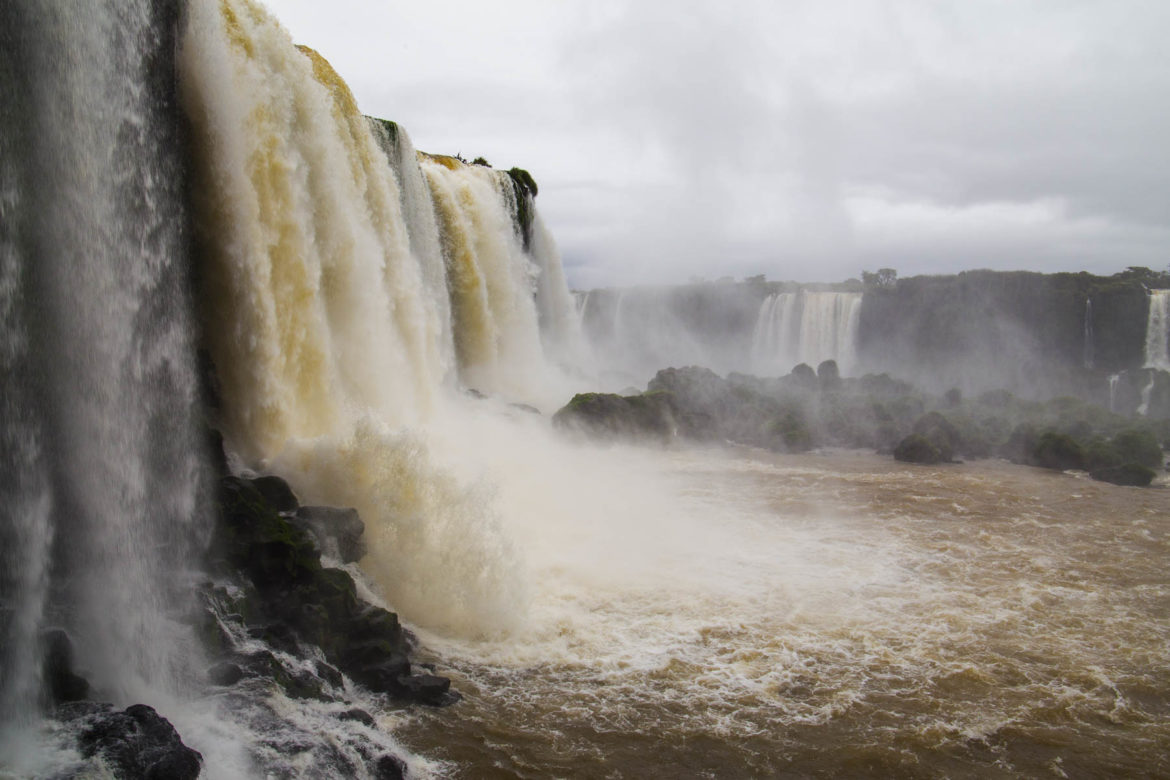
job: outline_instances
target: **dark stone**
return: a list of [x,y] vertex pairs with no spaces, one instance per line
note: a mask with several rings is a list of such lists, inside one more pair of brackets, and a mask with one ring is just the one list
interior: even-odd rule
[[1153,470],[1141,464],[1135,463],[1128,463],[1123,465],[1099,469],[1090,472],[1090,476],[1095,480],[1111,483],[1116,485],[1127,486],[1146,487],[1151,483],[1156,474]]
[[1111,443],[1123,463],[1137,463],[1151,469],[1158,469],[1163,467],[1163,453],[1154,434],[1147,430],[1127,429],[1114,436]]
[[446,706],[458,700],[458,695],[450,693],[450,682],[448,678],[427,674],[397,677],[395,693],[404,698],[417,702],[433,706]]
[[960,443],[960,436],[956,427],[944,416],[937,412],[929,412],[918,419],[914,424],[912,432],[925,437],[936,450],[941,461],[952,461]]
[[208,678],[211,683],[218,686],[232,686],[245,676],[244,670],[237,664],[225,661],[214,665],[207,671]]
[[821,391],[835,391],[840,389],[842,385],[838,364],[832,359],[821,362],[818,366],[816,372]]
[[645,394],[626,396],[604,393],[586,393],[575,395],[566,406],[553,415],[553,424],[559,428],[577,431],[602,438],[631,438],[646,437],[658,439],[667,439],[674,435],[676,425],[673,413],[673,398],[669,392],[650,392]]
[[330,685],[335,688],[341,688],[345,685],[342,673],[332,665],[320,660],[314,660],[314,666],[319,677]]
[[816,373],[812,367],[804,363],[800,363],[794,367],[791,373],[791,377],[795,384],[802,388],[810,391],[815,389],[818,385],[818,381]]
[[365,555],[366,550],[363,538],[365,526],[356,509],[318,506],[301,506],[296,511],[296,517],[317,539],[323,552],[346,563],[356,562]]
[[43,672],[45,683],[52,701],[57,704],[85,700],[89,694],[89,683],[73,671],[73,644],[66,630],[57,628],[45,631],[42,636],[44,651]]
[[530,414],[541,415],[540,410],[535,407],[528,404],[514,402],[509,404],[510,407]]
[[1031,452],[1029,462],[1033,465],[1045,468],[1057,470],[1084,469],[1086,460],[1084,448],[1070,436],[1052,431],[1047,431],[1038,438]]
[[153,708],[137,703],[121,712],[110,711],[93,716],[87,728],[81,735],[79,741],[82,755],[87,758],[100,755],[119,778],[130,780],[193,780],[201,773],[202,755],[185,745],[169,721],[159,716]]
[[375,780],[404,780],[406,776],[406,764],[399,758],[390,754],[384,754],[378,758],[375,762],[373,774]]
[[905,437],[895,446],[893,454],[895,459],[899,461],[922,464],[935,464],[941,462],[943,459],[938,449],[931,441],[921,434],[912,434]]
[[293,512],[299,507],[299,501],[286,481],[280,477],[270,475],[256,478],[251,480],[252,484],[268,503],[279,512]]
[[376,721],[369,713],[362,709],[358,708],[354,708],[337,713],[337,717],[342,720],[358,722],[370,728],[376,728]]

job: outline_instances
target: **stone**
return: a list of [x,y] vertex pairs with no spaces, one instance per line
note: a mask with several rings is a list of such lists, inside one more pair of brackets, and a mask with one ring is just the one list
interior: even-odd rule
[[894,458],[898,461],[921,464],[935,464],[941,462],[943,458],[938,449],[931,441],[921,434],[910,434],[902,439],[895,447],[893,452]]
[[288,483],[282,477],[270,475],[256,478],[250,481],[256,489],[271,506],[280,512],[292,512],[298,508],[299,502]]
[[325,554],[338,559],[344,563],[357,562],[365,555],[366,549],[363,537],[365,526],[356,509],[319,506],[301,506],[296,511],[295,516],[318,540],[320,548]]
[[82,755],[87,758],[100,755],[117,776],[129,780],[195,780],[202,769],[202,754],[184,745],[173,725],[147,705],[135,704],[121,712],[111,711],[92,716],[88,725],[79,740]]
[[1102,481],[1121,486],[1127,486],[1144,487],[1149,486],[1156,474],[1153,470],[1141,464],[1135,463],[1127,463],[1127,464],[1099,469],[1090,472],[1090,476],[1095,480]]

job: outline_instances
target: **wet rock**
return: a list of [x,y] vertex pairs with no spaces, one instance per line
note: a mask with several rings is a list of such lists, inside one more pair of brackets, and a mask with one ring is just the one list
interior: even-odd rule
[[358,708],[353,708],[336,714],[340,720],[353,721],[360,723],[370,728],[376,728],[376,721],[369,713],[362,709]]
[[627,396],[605,393],[586,393],[575,395],[566,406],[553,415],[553,423],[557,428],[572,430],[603,438],[632,438],[645,437],[659,439],[668,439],[674,434],[676,426],[673,411],[673,398],[669,393],[659,392]]
[[301,506],[296,511],[296,517],[316,538],[323,552],[339,559],[344,563],[357,562],[365,555],[366,549],[363,537],[365,526],[356,509],[318,506]]
[[376,780],[403,780],[406,776],[406,764],[398,757],[390,754],[386,754],[381,756],[375,761],[373,775]]
[[281,477],[269,475],[256,478],[250,481],[256,489],[271,506],[279,512],[292,512],[298,508],[299,502],[288,483]]
[[185,745],[171,723],[147,705],[135,704],[120,712],[110,711],[94,715],[79,740],[82,755],[87,758],[100,755],[119,777],[128,780],[193,780],[201,773],[202,755]]
[[44,649],[43,673],[47,689],[54,703],[59,704],[84,700],[89,696],[89,684],[84,678],[75,673],[73,665],[73,644],[67,632],[59,628],[45,631],[42,638]]
[[894,458],[898,461],[921,464],[936,464],[943,460],[942,456],[938,449],[931,441],[921,434],[910,434],[902,439],[895,447],[893,452]]
[[1069,435],[1047,430],[1036,440],[1029,457],[1029,463],[1036,466],[1063,471],[1073,469],[1080,470],[1085,468],[1086,456],[1084,448],[1074,439]]
[[1151,483],[1156,474],[1153,470],[1141,464],[1135,463],[1129,463],[1123,465],[1103,468],[1091,471],[1090,476],[1095,480],[1111,483],[1116,485],[1127,486],[1146,487]]
[[244,670],[237,664],[225,661],[213,665],[208,671],[207,675],[210,682],[215,685],[220,686],[232,686],[245,676]]
[[314,665],[318,676],[327,683],[335,688],[341,688],[345,685],[342,673],[332,665],[320,660],[315,660]]
[[448,678],[427,674],[398,677],[396,684],[397,692],[399,696],[421,703],[433,706],[446,706],[458,700],[458,695],[450,692],[450,682]]
[[930,412],[918,418],[913,426],[912,433],[925,437],[938,452],[939,461],[950,461],[954,459],[954,455],[960,444],[960,434],[956,427],[944,416],[937,412]]

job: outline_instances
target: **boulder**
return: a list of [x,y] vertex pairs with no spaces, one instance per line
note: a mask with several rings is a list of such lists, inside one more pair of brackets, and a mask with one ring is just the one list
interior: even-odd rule
[[923,464],[933,464],[941,462],[943,458],[937,447],[926,437],[920,434],[910,434],[902,439],[895,447],[893,453],[895,459],[904,462]]
[[1090,472],[1090,476],[1095,480],[1111,483],[1115,485],[1145,487],[1151,483],[1156,474],[1153,470],[1141,464],[1135,463],[1128,463],[1123,465],[1097,469]]
[[121,712],[109,711],[93,714],[79,739],[82,756],[89,758],[100,756],[119,778],[130,780],[193,780],[199,776],[202,766],[202,755],[184,744],[172,724],[147,705],[135,704]]
[[1086,455],[1084,448],[1074,439],[1069,435],[1052,431],[1047,431],[1040,435],[1033,446],[1028,461],[1032,465],[1056,470],[1085,469]]
[[944,461],[952,461],[960,443],[960,436],[956,427],[942,414],[933,411],[921,416],[913,425],[912,432],[925,438],[938,452],[939,460]]
[[251,483],[270,505],[279,512],[292,512],[298,508],[299,502],[288,483],[281,477],[270,475],[252,479]]

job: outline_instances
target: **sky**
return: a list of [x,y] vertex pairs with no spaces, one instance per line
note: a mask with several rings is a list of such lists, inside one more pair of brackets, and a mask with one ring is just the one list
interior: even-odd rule
[[1133,265],[1162,270],[1170,263],[1170,6],[1165,0],[624,0],[413,0],[265,0],[296,41],[319,50],[348,83],[364,113],[399,121],[421,151],[485,158],[497,168],[523,167],[539,182],[538,209],[555,236],[573,289],[764,275],[770,280],[839,281],[888,266],[905,276],[975,269],[1116,272]]

